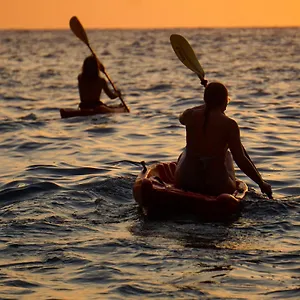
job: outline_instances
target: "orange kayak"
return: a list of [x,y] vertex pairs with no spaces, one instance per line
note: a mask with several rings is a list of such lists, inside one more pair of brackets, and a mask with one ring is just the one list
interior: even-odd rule
[[248,190],[247,184],[240,180],[237,180],[237,190],[232,194],[222,194],[218,196],[213,196],[186,191],[179,189],[174,186],[176,163],[172,162],[169,163],[157,163],[147,168],[143,162],[143,169],[136,179],[133,188],[133,194],[136,201],[139,205],[143,214],[150,218],[163,218],[174,215],[183,214],[191,214],[203,219],[210,221],[220,221],[228,219],[239,212],[241,207],[241,202]]
[[60,109],[60,112],[61,118],[67,118],[79,116],[87,116],[101,114],[120,113],[128,112],[127,111],[125,107],[108,107],[109,109],[108,111],[106,107],[105,111],[101,106],[94,109],[71,109],[73,108]]

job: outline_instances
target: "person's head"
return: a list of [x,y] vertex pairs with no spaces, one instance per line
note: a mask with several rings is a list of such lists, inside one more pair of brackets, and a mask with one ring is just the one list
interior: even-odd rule
[[222,83],[216,82],[210,82],[206,87],[204,93],[204,101],[207,106],[209,109],[218,108],[225,110],[228,102],[228,93],[227,89]]
[[82,69],[82,73],[84,77],[91,79],[96,78],[99,76],[99,71],[97,59],[96,60],[95,56],[91,55],[91,56],[86,57],[83,63]]

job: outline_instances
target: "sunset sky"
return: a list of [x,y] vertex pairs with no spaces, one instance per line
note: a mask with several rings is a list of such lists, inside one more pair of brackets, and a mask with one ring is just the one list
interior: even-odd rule
[[183,27],[271,27],[300,26],[300,0],[182,0],[0,0],[0,29],[21,29],[68,28],[68,23],[71,16],[75,15],[79,18],[86,28],[158,28]]

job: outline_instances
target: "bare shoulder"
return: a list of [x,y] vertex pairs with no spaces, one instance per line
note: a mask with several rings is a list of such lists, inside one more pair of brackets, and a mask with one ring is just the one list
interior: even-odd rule
[[223,118],[224,120],[228,126],[233,127],[238,127],[238,126],[237,122],[233,119],[229,117],[225,114],[224,113]]
[[193,108],[188,108],[190,109],[186,109],[183,113],[180,114],[179,119],[180,123],[184,125],[187,125],[191,119],[193,112]]
[[202,114],[203,114],[204,110],[205,110],[205,106],[203,105],[199,105],[201,106],[196,106],[188,109],[184,111],[184,114],[190,117],[190,118],[193,117],[197,117]]
[[196,106],[191,109],[195,110],[204,110],[205,109],[205,105],[203,104]]
[[227,118],[226,123],[231,134],[232,135],[237,135],[238,137],[240,129],[239,128],[238,124],[234,119],[227,117],[225,118]]

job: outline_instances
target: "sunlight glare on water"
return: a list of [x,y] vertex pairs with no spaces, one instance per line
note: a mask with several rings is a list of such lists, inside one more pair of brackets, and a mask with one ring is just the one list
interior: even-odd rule
[[[77,76],[80,72],[83,59],[90,54],[88,48],[69,31],[1,31],[0,64],[1,83],[0,94],[1,163],[0,168],[0,269],[0,299],[105,299],[110,298],[205,299],[295,299],[299,298],[299,248],[300,154],[299,150],[300,74],[299,28],[255,29],[187,29],[165,30],[89,30],[88,35],[92,46],[131,110],[131,114],[102,115],[60,119],[59,108],[78,107]],[[142,218],[132,195],[134,180],[142,168],[140,162],[145,161],[147,165],[161,161],[175,161],[185,145],[185,130],[178,120],[179,113],[202,102],[203,90],[196,75],[182,65],[171,48],[169,38],[172,33],[182,34],[189,40],[206,73],[208,81],[221,81],[228,87],[231,100],[226,113],[237,121],[240,126],[243,144],[265,179],[272,184],[275,200],[270,200],[260,193],[259,188],[237,168],[237,176],[248,183],[250,190],[243,202],[243,208],[240,217],[229,223],[209,223],[185,218],[166,221],[149,221]],[[103,97],[104,103],[119,104],[119,99],[111,100]]]

